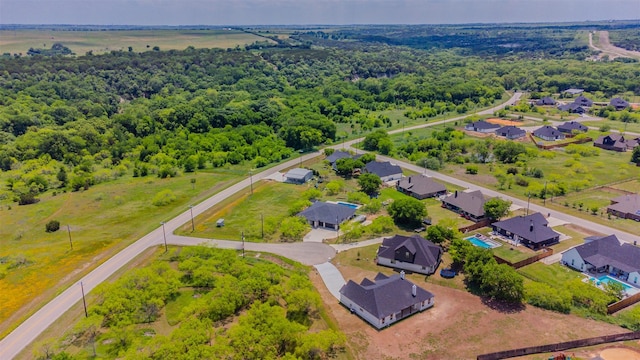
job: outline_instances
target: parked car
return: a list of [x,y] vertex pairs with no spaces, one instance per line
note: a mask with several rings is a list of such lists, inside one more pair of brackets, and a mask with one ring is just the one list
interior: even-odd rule
[[422,223],[426,225],[432,225],[432,219],[428,217],[424,217],[426,218],[423,218]]
[[424,227],[418,227],[420,228],[416,228],[414,231],[417,233],[419,233],[424,231],[427,229]]

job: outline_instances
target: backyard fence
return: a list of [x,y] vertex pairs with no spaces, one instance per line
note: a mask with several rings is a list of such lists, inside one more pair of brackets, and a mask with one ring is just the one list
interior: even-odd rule
[[545,145],[536,141],[532,134],[530,133],[529,135],[531,139],[538,148],[546,150],[557,148],[565,147],[571,144],[581,144],[593,141],[593,139],[589,137],[584,138],[569,142],[560,143],[556,144],[551,144]]
[[468,226],[462,227],[458,229],[462,234],[481,228],[486,227],[491,225],[491,223],[490,219],[486,219],[476,223]]
[[493,256],[499,264],[506,264],[516,269],[523,267],[536,262],[544,258],[551,256],[554,252],[552,248],[545,248],[542,253],[539,253],[529,258],[519,261],[515,263],[512,263],[495,255]]
[[640,301],[640,293],[637,293],[633,295],[614,303],[607,306],[607,312],[608,314],[612,314],[627,307]]
[[552,344],[529,347],[503,351],[480,355],[477,356],[477,360],[496,360],[541,353],[546,353],[571,349],[608,343],[623,341],[640,339],[640,331],[634,332],[602,336]]

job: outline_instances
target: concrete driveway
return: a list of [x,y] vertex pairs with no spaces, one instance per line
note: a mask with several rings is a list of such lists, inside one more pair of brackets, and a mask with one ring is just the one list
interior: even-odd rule
[[318,271],[324,282],[327,288],[330,292],[336,299],[340,298],[339,290],[346,284],[345,280],[338,269],[334,265],[329,262],[325,262],[314,266]]
[[334,239],[339,236],[340,233],[330,229],[322,228],[314,228],[308,233],[303,237],[303,242],[310,242],[321,243],[327,239]]

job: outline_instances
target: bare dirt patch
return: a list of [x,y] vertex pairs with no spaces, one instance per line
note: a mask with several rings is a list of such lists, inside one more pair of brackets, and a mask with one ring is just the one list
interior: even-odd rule
[[601,233],[573,224],[569,223],[564,225],[564,227],[574,231],[583,235],[586,237],[591,236],[601,236],[602,234]]
[[503,119],[495,118],[490,118],[485,120],[488,122],[494,124],[502,125],[507,126],[513,125],[514,126],[518,126],[523,124],[521,122]]
[[[412,275],[408,278],[435,294],[436,306],[397,323],[386,329],[378,331],[342,306],[328,291],[317,275],[312,275],[312,280],[327,305],[327,311],[335,317],[340,328],[347,336],[349,349],[355,359],[401,359],[414,358],[437,359],[473,359],[479,354],[515,348],[573,340],[600,335],[624,332],[620,327],[574,316],[560,314],[527,306],[520,310],[512,311],[502,311],[497,307],[485,304],[482,299],[467,292],[424,282],[421,276]],[[376,273],[349,266],[337,265],[345,278],[358,281],[365,277],[372,278]]]
[[623,348],[609,348],[611,349],[606,349],[600,352],[600,357],[606,360],[640,360],[640,352],[631,349]]

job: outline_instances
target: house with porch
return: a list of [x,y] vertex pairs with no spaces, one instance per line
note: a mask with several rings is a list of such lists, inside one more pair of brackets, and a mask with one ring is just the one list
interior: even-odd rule
[[607,150],[611,150],[621,152],[629,151],[640,145],[640,138],[630,139],[625,138],[622,134],[613,133],[608,135],[603,135],[597,138],[594,142],[594,146]]
[[593,101],[590,99],[589,99],[582,95],[579,95],[574,101],[574,103],[584,108],[593,106]]
[[568,121],[570,122],[566,122],[563,124],[559,125],[557,129],[561,132],[564,133],[571,134],[575,132],[585,132],[589,129],[584,125],[576,121]]
[[629,102],[621,98],[617,97],[618,98],[614,98],[611,100],[609,105],[615,108],[615,110],[620,111],[630,107],[630,106]]
[[395,164],[388,162],[383,162],[371,161],[365,165],[364,170],[365,173],[370,173],[379,176],[382,182],[387,182],[402,179],[402,171],[401,167]]
[[591,237],[585,238],[585,243],[568,250],[562,254],[562,264],[595,277],[599,274],[608,275],[615,277],[630,284],[640,285],[640,247],[621,242],[615,235],[611,235],[603,237]]
[[555,244],[559,242],[560,234],[556,232],[548,226],[548,222],[541,213],[535,213],[527,216],[518,216],[502,221],[496,222],[492,224],[493,232],[535,250]]
[[549,125],[545,125],[534,131],[533,135],[544,140],[548,141],[552,141],[564,139],[565,135],[557,129]]
[[480,190],[460,192],[456,190],[454,193],[444,198],[442,202],[442,206],[459,214],[467,219],[475,222],[479,222],[487,218],[486,217],[484,209],[484,205],[487,201]]
[[381,329],[410,316],[434,306],[434,295],[409,281],[405,277],[404,272],[398,275],[392,275],[388,277],[379,272],[373,280],[365,278],[359,284],[350,280],[339,290],[340,296],[339,301],[353,313],[359,316],[377,329]]
[[491,133],[495,132],[499,127],[500,129],[500,125],[496,124],[493,124],[483,120],[482,120],[470,123],[465,126],[465,130],[483,133]]
[[498,129],[495,133],[498,136],[504,137],[511,140],[523,137],[527,134],[525,130],[515,126],[511,125],[508,126],[505,126]]
[[636,221],[640,221],[640,194],[627,194],[611,199],[611,205],[607,206],[607,213],[614,215],[620,218],[627,219],[631,219]]
[[402,178],[398,183],[396,187],[398,191],[409,195],[421,200],[430,197],[438,197],[447,193],[446,187],[442,184],[435,181],[431,178],[425,175],[417,174]]
[[342,205],[318,201],[299,213],[297,215],[304,217],[313,228],[321,227],[339,230],[339,225],[355,216],[356,209],[345,205]]
[[378,265],[429,275],[435,272],[441,261],[442,249],[438,246],[416,234],[411,236],[396,235],[392,237],[383,239],[383,241],[377,252],[376,261]]

